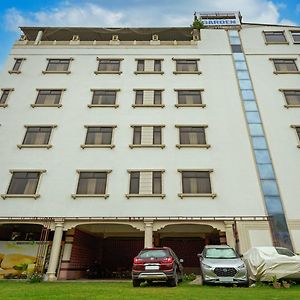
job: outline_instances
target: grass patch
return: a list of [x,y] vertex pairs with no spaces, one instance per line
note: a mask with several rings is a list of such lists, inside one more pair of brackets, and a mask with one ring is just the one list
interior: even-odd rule
[[70,299],[91,300],[97,299],[106,300],[114,300],[118,299],[127,300],[141,299],[146,300],[164,300],[168,298],[175,300],[179,299],[196,300],[233,300],[237,299],[250,300],[266,300],[299,300],[300,290],[300,285],[293,286],[289,289],[274,289],[273,287],[265,286],[253,288],[225,287],[221,286],[197,286],[186,283],[182,283],[178,287],[172,288],[163,285],[157,286],[143,286],[139,288],[133,288],[131,282],[51,282],[35,283],[7,281],[0,281],[1,299],[10,300],[28,299],[33,300],[47,299],[51,300],[62,299],[66,300]]

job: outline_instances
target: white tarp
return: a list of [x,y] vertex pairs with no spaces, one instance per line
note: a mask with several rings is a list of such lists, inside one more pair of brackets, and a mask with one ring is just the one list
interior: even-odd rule
[[278,279],[284,278],[285,279],[300,279],[300,256],[296,255],[292,256],[280,255],[274,247],[253,247],[247,251],[244,255],[244,259],[247,265],[250,279],[254,280],[267,281],[271,281],[274,276]]

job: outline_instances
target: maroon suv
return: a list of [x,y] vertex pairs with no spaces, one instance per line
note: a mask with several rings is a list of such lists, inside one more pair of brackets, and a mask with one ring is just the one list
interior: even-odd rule
[[183,275],[183,268],[181,263],[184,260],[179,260],[173,250],[167,247],[163,247],[159,248],[146,248],[141,251],[134,259],[132,270],[133,287],[137,287],[140,286],[140,283],[145,281],[149,282],[156,281],[165,281],[171,286],[176,286],[178,282],[182,281]]

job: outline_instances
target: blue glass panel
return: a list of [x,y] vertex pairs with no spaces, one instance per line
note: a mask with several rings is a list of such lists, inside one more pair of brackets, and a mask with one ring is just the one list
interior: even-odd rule
[[239,61],[245,61],[245,58],[243,53],[233,53],[233,57],[236,62]]
[[228,33],[230,37],[238,37],[239,35],[238,36],[238,31],[234,30],[229,30]]
[[243,100],[255,100],[255,99],[254,95],[253,90],[242,90],[241,93],[242,91],[242,96]]
[[252,137],[253,148],[256,150],[263,149],[268,149],[267,146],[267,145],[266,141],[264,137]]
[[282,214],[283,209],[282,206],[280,197],[276,196],[275,197],[269,196],[265,196],[265,201],[269,216],[270,215]]
[[258,164],[258,170],[260,175],[260,179],[275,179],[275,175],[273,169],[272,164]]
[[252,89],[252,86],[251,81],[246,79],[247,80],[239,80],[239,84],[241,89],[243,90],[247,89],[245,90],[248,90]]
[[230,44],[233,45],[240,45],[241,43],[240,44],[240,39],[237,35],[237,37],[230,37]]
[[238,79],[250,79],[248,71],[237,71],[237,75]]
[[275,180],[261,180],[262,188],[263,192],[265,196],[279,196],[279,194],[276,182]]
[[257,164],[258,163],[271,163],[271,160],[269,155],[269,151],[267,150],[254,150],[254,152]]
[[245,62],[240,61],[236,61],[238,62],[235,62],[236,68],[238,70],[247,70],[247,66]]
[[[264,136],[263,130],[261,125],[259,124],[249,124],[250,135],[253,136]],[[252,103],[256,103],[254,102],[249,102]]]
[[258,112],[246,112],[246,116],[248,123],[261,123],[260,117]]
[[257,106],[255,101],[244,101],[245,112],[246,111],[258,111]]

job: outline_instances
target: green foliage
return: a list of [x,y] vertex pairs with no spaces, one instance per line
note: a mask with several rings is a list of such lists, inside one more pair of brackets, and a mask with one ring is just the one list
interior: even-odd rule
[[31,283],[39,283],[43,281],[43,274],[39,273],[35,273],[31,274],[28,278],[28,281]]
[[203,22],[199,18],[195,17],[195,18],[192,25],[190,26],[194,29],[198,29],[199,30],[203,28],[204,26]]
[[197,276],[193,273],[189,274],[184,274],[183,280],[186,281],[191,281],[195,280]]

